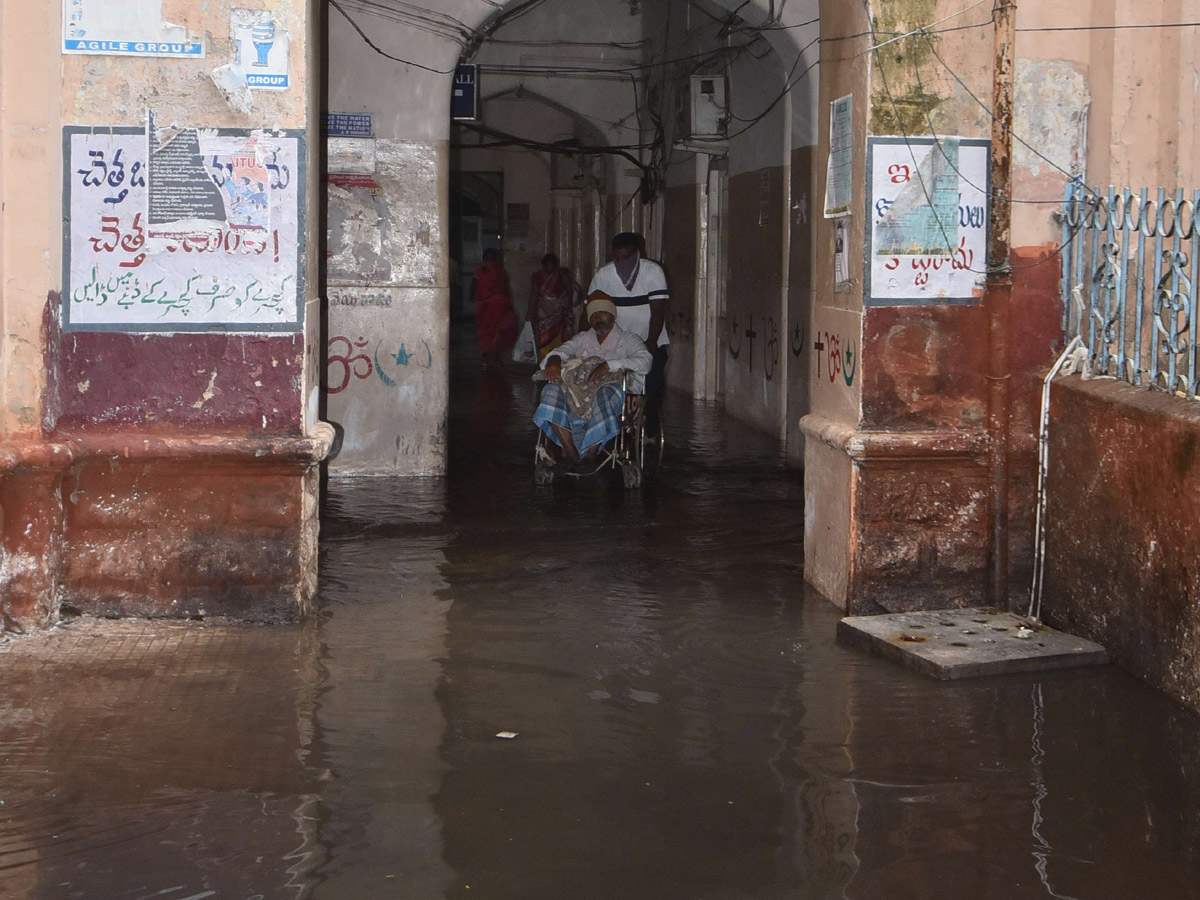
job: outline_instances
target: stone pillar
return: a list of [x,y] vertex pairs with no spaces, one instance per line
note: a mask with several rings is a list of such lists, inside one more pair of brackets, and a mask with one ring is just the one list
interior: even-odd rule
[[82,8],[87,22],[61,21],[61,5],[4,2],[0,80],[4,101],[0,122],[0,304],[4,317],[4,435],[0,453],[0,501],[4,518],[0,598],[6,617],[26,627],[53,624],[61,604],[103,614],[218,615],[273,621],[299,618],[315,589],[315,467],[328,451],[333,432],[318,421],[312,352],[318,322],[314,174],[309,162],[313,121],[314,23],[307,0],[282,1],[272,12],[248,13],[231,0],[202,4],[142,1],[131,17],[129,3],[91,0]]

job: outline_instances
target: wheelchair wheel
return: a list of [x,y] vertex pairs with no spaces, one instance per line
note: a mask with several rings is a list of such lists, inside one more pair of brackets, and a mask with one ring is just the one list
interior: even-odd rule
[[643,482],[643,475],[641,467],[634,460],[630,460],[621,464],[622,476],[624,487],[628,489],[635,489],[640,488]]

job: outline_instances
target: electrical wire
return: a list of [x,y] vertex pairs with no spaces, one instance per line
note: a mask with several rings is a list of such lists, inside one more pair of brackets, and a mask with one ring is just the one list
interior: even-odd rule
[[[752,126],[760,121],[782,100],[817,63],[810,65],[801,76],[793,81],[796,69],[807,51],[820,40],[818,36],[798,50],[796,58],[785,80],[785,86],[782,92],[758,115],[747,119],[738,116],[731,111],[730,117],[740,122],[745,122]],[[734,135],[743,133],[746,129],[742,129]]]
[[1100,25],[1025,27],[1014,29],[1018,32],[1032,33],[1041,32],[1098,31],[1130,30],[1149,29],[1200,27],[1200,20],[1191,22],[1151,23]]
[[[999,194],[972,182],[957,166],[944,149],[944,142],[939,136],[933,122],[929,106],[925,99],[925,92],[918,59],[916,54],[909,53],[918,89],[918,103],[923,113],[935,146],[941,154],[944,160],[963,182],[990,199],[994,197],[1003,197]],[[1037,205],[1061,204],[1063,201],[1061,197],[1043,200],[1031,199],[1019,199],[1010,195],[1007,199],[1010,203]]]
[[601,41],[535,40],[508,39],[492,37],[488,39],[489,43],[516,46],[541,47],[554,47],[567,46],[601,48],[611,48],[625,51],[641,49],[648,42],[645,40],[634,42]]
[[[891,91],[883,65],[878,65],[881,83],[896,116],[896,120],[913,162],[918,182],[930,208],[935,208],[919,166],[910,136],[905,129],[899,112],[899,108]],[[1035,263],[1014,266],[1007,259],[995,267],[985,265],[984,271],[966,266],[967,271],[985,275],[1000,272],[1035,268],[1055,260],[1065,249],[1071,245],[1083,226],[1081,218],[1081,223],[1062,244],[1058,245],[1054,251]],[[933,47],[932,40],[927,33],[925,37],[938,60],[956,79],[960,84],[985,110],[993,120],[996,118],[993,112],[976,96],[966,86],[955,72],[948,67]],[[953,245],[940,218],[935,214],[934,218],[948,247]],[[1034,149],[1035,153],[1072,179],[1077,179]],[[1030,146],[1009,127],[1009,133],[1024,145]]]
[[[930,194],[920,167],[910,136],[904,126],[898,105],[888,83],[886,69],[877,58],[876,65],[879,72],[881,84],[890,103],[905,144],[913,163],[913,170],[918,184],[930,209],[935,211],[934,218],[945,242],[946,248],[952,248],[956,245],[951,239],[940,216],[936,214],[936,207]],[[989,275],[993,271],[1006,271],[1007,260],[994,270],[989,268],[986,262],[983,271],[969,266],[963,266],[966,270],[981,275]],[[881,46],[873,36],[871,49],[877,54]]]
[[644,72],[668,65],[700,59],[713,59],[725,55],[739,53],[745,49],[745,44],[733,47],[724,47],[670,59],[620,67],[588,65],[572,66],[561,66],[526,64],[479,64],[482,70],[507,74],[555,75],[599,74],[610,75],[621,75]]
[[456,42],[463,46],[477,33],[471,27],[457,18],[400,0],[384,3],[374,0],[344,0],[347,4],[358,11],[383,19],[400,23]]
[[452,74],[457,67],[442,70],[394,55],[384,50],[372,40],[354,18],[350,16],[337,0],[328,0],[329,4],[341,14],[360,36],[368,46],[381,56],[422,70],[437,74]]
[[874,45],[861,52],[864,54],[878,50],[885,46],[921,32],[965,13],[991,0],[978,0],[966,7],[933,22],[901,34],[879,43],[872,30]]
[[[925,35],[925,39],[931,51],[940,64],[955,80],[968,96],[980,106],[990,119],[994,121],[996,117],[991,108],[971,90],[964,80],[944,59],[938,51],[930,35]],[[1040,159],[1071,180],[1076,180],[1078,175],[1069,171],[1047,156],[1042,153],[1010,127],[1009,131],[1014,139]],[[1095,193],[1085,185],[1085,189],[1090,193]]]

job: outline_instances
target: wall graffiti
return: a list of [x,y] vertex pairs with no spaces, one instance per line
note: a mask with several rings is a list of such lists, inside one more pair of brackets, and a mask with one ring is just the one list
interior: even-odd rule
[[[349,385],[352,377],[360,380],[369,378],[375,370],[370,357],[365,352],[353,353],[356,349],[361,351],[368,347],[369,341],[361,337],[353,342],[345,336],[336,336],[329,340],[327,354],[328,394],[342,393]],[[334,378],[333,367],[341,367],[340,377]],[[344,345],[344,352],[335,352],[335,345]]]
[[[760,336],[759,332],[754,326],[754,316],[749,316],[747,327],[742,329],[736,316],[730,319],[728,343],[729,355],[736,360],[740,358],[743,349],[747,349],[747,362],[750,373],[754,371],[754,342]],[[772,381],[780,363],[780,338],[779,327],[773,317],[768,317],[763,325],[764,374],[767,381]]]
[[328,292],[328,300],[331,307],[341,306],[346,307],[367,307],[388,308],[392,307],[392,296],[388,291],[329,287]]
[[847,387],[851,387],[856,377],[859,360],[857,351],[853,340],[827,331],[816,331],[813,346],[817,377],[819,381],[824,374],[831,384],[836,383],[840,377]]
[[405,369],[431,369],[433,365],[432,347],[423,339],[410,350],[406,342],[401,342],[396,349],[394,343],[381,340],[372,345],[370,340],[361,336],[354,340],[340,334],[330,339],[327,346],[327,392],[332,395],[343,392],[356,381],[369,380],[373,374],[388,388],[397,387]]
[[152,115],[147,127],[94,128],[64,127],[64,289],[63,326],[66,331],[295,331],[300,328],[302,309],[303,136],[298,133],[223,129],[155,128]]
[[772,381],[780,361],[779,350],[779,329],[774,319],[769,317],[767,321],[767,328],[764,366],[766,381]]
[[797,358],[802,356],[804,349],[804,342],[805,336],[803,328],[800,324],[796,324],[793,328],[789,343],[789,345],[792,355]]

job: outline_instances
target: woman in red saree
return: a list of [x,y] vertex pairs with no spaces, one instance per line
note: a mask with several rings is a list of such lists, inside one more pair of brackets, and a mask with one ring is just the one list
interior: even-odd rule
[[532,275],[529,308],[529,317],[537,347],[537,358],[539,362],[573,334],[571,317],[576,292],[574,279],[568,269],[560,267],[558,258],[553,254],[547,254],[542,260],[542,268]]
[[517,320],[512,304],[508,276],[501,262],[499,251],[493,248],[485,251],[483,255],[483,264],[473,272],[472,294],[475,302],[477,331],[480,350],[485,366],[500,364],[501,354],[514,345],[518,334]]

